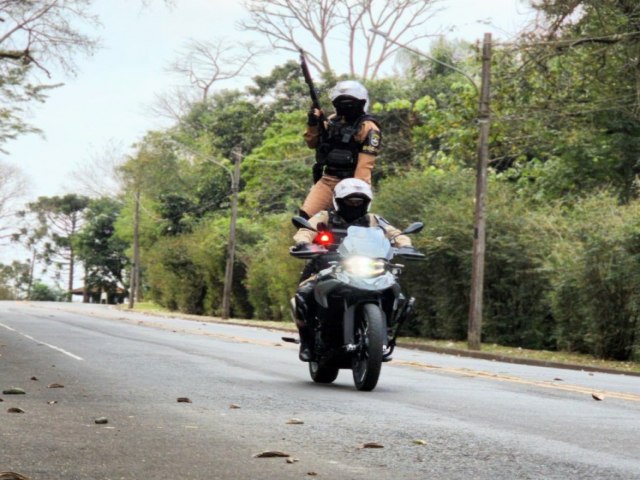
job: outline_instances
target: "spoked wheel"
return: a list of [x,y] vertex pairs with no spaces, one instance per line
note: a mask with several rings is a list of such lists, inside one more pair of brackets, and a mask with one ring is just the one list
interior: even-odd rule
[[324,384],[332,383],[337,377],[339,372],[339,368],[333,365],[326,362],[320,362],[311,361],[309,364],[309,369],[310,375],[314,382],[319,383],[326,383]]
[[356,388],[361,391],[370,391],[374,389],[378,381],[381,369],[383,353],[383,341],[385,333],[383,327],[383,318],[382,313],[378,305],[374,304],[365,304],[360,318],[356,320],[356,328],[355,337],[357,348],[352,363],[352,369],[354,381]]

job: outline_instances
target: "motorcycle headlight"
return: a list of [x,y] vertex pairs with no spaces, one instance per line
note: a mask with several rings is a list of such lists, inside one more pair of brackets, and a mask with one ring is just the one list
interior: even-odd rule
[[342,265],[343,269],[348,273],[355,276],[366,277],[371,277],[383,274],[385,270],[385,262],[382,260],[369,258],[369,257],[354,256],[343,260]]

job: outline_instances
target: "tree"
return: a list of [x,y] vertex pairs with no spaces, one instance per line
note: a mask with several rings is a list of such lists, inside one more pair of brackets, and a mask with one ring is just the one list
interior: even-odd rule
[[91,53],[97,45],[96,40],[82,31],[79,26],[96,25],[98,20],[90,13],[91,0],[32,0],[28,1],[0,0],[0,104],[0,144],[22,133],[36,130],[24,122],[22,106],[35,101],[45,101],[46,91],[59,85],[46,85],[39,79],[42,73],[47,79],[52,76],[50,69],[56,66],[67,72],[75,72],[74,56],[78,53]]
[[634,0],[540,0],[532,3],[540,14],[540,19],[533,29],[522,34],[519,42],[498,52],[496,56],[493,130],[494,145],[499,147],[502,166],[510,168],[507,174],[525,188],[546,199],[567,196],[580,196],[609,185],[614,186],[624,203],[637,194],[636,178],[640,171],[637,160],[640,155],[640,84],[637,80],[640,73],[640,25],[638,21],[640,6]]
[[[308,62],[322,74],[330,75],[335,73],[335,63],[341,61],[347,64],[351,76],[358,76],[365,79],[378,77],[381,68],[398,49],[397,43],[411,44],[431,35],[424,33],[424,25],[434,14],[435,0],[321,0],[317,1],[291,0],[250,0],[243,2],[252,19],[242,23],[243,28],[264,34],[274,48],[296,52],[304,47]],[[347,46],[339,42],[342,38],[347,40]],[[384,36],[378,35],[372,30],[382,32]],[[336,52],[345,52],[340,57]]]
[[6,242],[8,238],[12,238],[17,233],[15,227],[18,211],[20,206],[19,201],[25,193],[27,189],[27,179],[19,168],[4,161],[0,161],[0,243]]
[[90,201],[84,215],[84,225],[77,235],[75,241],[78,259],[83,262],[85,269],[85,288],[102,290],[114,294],[117,289],[125,284],[124,271],[130,262],[124,252],[128,247],[128,243],[116,235],[114,224],[120,212],[122,205],[117,201],[110,198],[100,198]]
[[8,299],[25,298],[29,298],[29,294],[31,283],[30,266],[29,262],[22,262],[14,260],[11,264],[5,265],[0,263],[0,290],[4,292]]
[[257,47],[252,43],[230,43],[222,39],[211,41],[192,40],[183,46],[177,59],[173,61],[167,69],[171,73],[175,75],[188,85],[176,87],[171,93],[156,96],[155,105],[150,108],[155,113],[179,121],[184,116],[198,103],[207,103],[211,95],[213,87],[223,81],[237,78],[243,75],[248,67],[252,65],[255,58],[265,52],[264,48]]
[[46,227],[47,235],[52,241],[51,248],[53,253],[49,260],[56,264],[60,269],[68,268],[68,298],[70,302],[73,288],[76,249],[75,238],[81,226],[84,211],[89,203],[89,198],[75,194],[68,194],[63,196],[45,197],[39,197],[37,201],[28,204],[28,208],[37,215],[41,225]]

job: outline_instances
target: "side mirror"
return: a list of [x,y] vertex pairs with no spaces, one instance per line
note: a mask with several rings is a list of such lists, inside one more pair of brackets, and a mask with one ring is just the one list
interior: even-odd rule
[[317,232],[317,230],[304,218],[300,216],[296,216],[292,218],[292,220],[293,225],[297,228],[304,228]]
[[422,222],[414,222],[403,231],[402,234],[411,234],[420,232],[423,229],[424,225]]

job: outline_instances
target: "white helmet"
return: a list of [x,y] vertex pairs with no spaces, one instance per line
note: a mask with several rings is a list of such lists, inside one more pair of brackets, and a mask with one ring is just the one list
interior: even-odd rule
[[369,99],[367,89],[359,82],[353,80],[339,81],[330,92],[330,97],[332,104],[338,97],[345,96],[352,97],[356,99],[365,101],[364,110],[366,112],[368,107]]
[[[349,221],[357,219],[366,214],[369,210],[373,195],[372,190],[369,184],[362,180],[354,178],[348,178],[339,182],[334,188],[333,203],[336,210],[342,217]],[[361,198],[365,201],[358,205],[349,205],[350,202],[344,202],[348,198]]]

